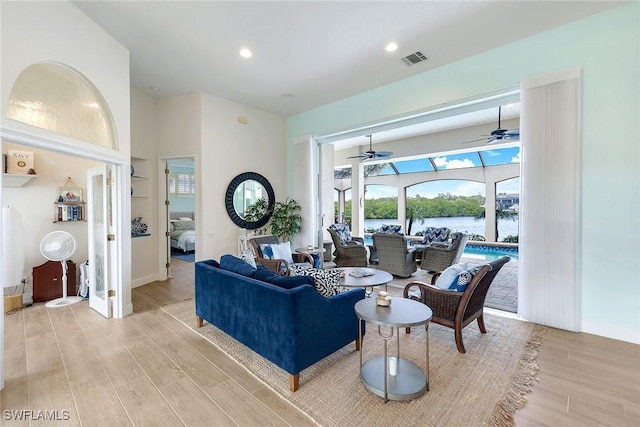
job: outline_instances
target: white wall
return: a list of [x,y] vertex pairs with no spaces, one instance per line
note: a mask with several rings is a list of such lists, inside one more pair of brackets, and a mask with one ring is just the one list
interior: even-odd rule
[[[274,190],[277,202],[286,198],[286,164],[285,119],[280,116],[219,98],[202,94],[202,135],[199,198],[204,215],[199,215],[202,233],[197,236],[196,254],[199,259],[217,258],[226,253],[237,253],[237,239],[240,229],[230,220],[225,207],[225,196],[228,185],[234,177],[243,172],[256,172],[268,179]],[[247,124],[239,123],[238,117],[249,119]]]

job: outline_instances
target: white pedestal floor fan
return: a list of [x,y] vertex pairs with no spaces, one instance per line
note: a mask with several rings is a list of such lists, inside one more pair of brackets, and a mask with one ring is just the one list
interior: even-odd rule
[[62,297],[53,300],[46,303],[45,306],[51,308],[66,306],[82,301],[83,298],[78,296],[67,296],[67,265],[66,261],[74,252],[76,248],[76,242],[72,235],[65,231],[54,231],[44,236],[40,244],[40,250],[43,256],[49,260],[61,262],[62,268],[62,286],[63,288]]

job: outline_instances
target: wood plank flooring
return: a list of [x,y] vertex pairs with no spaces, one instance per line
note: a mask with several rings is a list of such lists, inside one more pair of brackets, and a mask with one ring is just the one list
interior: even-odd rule
[[[193,297],[193,264],[173,259],[172,279],[133,289],[134,314],[124,319],[104,319],[84,302],[63,308],[47,309],[41,303],[5,316],[5,388],[0,394],[1,426],[30,426],[51,424],[58,426],[264,426],[310,426],[314,423],[206,340],[156,307]],[[544,339],[538,359],[540,367],[539,380],[525,408],[516,414],[516,424],[520,426],[625,426],[640,425],[640,346],[594,336],[549,329]],[[20,413],[37,420],[13,420]],[[46,415],[58,421],[45,421]]]

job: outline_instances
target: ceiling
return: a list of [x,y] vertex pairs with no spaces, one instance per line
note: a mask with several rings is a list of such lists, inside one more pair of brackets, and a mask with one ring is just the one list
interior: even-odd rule
[[[130,51],[131,84],[156,96],[170,96],[188,93],[203,92],[288,117],[464,58],[621,4],[613,1],[495,1],[155,1],[74,1],[77,6]],[[429,59],[409,67],[400,58],[420,50]],[[384,47],[393,40],[399,47],[394,53],[385,52]],[[250,48],[254,55],[247,59],[239,56],[239,49]]]

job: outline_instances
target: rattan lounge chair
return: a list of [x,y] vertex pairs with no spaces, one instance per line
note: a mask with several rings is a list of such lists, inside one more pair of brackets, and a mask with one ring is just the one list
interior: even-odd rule
[[[334,254],[336,257],[334,261],[338,267],[365,267],[368,265],[367,260],[367,250],[364,244],[364,239],[359,237],[352,237],[346,224],[333,224],[328,229],[334,244],[335,249]],[[348,232],[346,241],[344,229]]]
[[[431,285],[421,282],[411,282],[406,285],[403,292],[404,297],[420,301],[428,306],[433,312],[432,322],[454,329],[457,348],[460,353],[466,352],[463,342],[462,329],[476,319],[480,333],[486,333],[483,316],[483,311],[485,299],[490,286],[501,268],[510,261],[510,257],[504,256],[488,264],[484,265],[471,281],[464,292],[458,292],[440,289],[433,286],[439,274],[433,276]],[[418,288],[419,293],[415,292],[412,288]],[[410,328],[406,328],[406,332],[410,333]]]
[[417,269],[415,257],[415,247],[407,248],[407,240],[403,235],[392,233],[376,233],[372,235],[378,258],[378,269],[386,271],[396,276],[403,277],[410,277]]
[[[279,238],[277,236],[270,235],[266,236],[260,236],[252,237],[249,241],[257,263],[263,265],[269,269],[281,275],[290,275],[289,263],[283,259],[271,259],[264,257],[262,250],[260,245],[267,244],[277,244],[281,243]],[[295,263],[308,263],[314,266],[313,258],[308,254],[296,253],[292,253],[292,258]]]
[[461,233],[452,233],[452,241],[450,244],[442,243],[433,243],[423,249],[420,268],[429,272],[441,272],[459,261],[467,243],[468,239],[468,235]]

